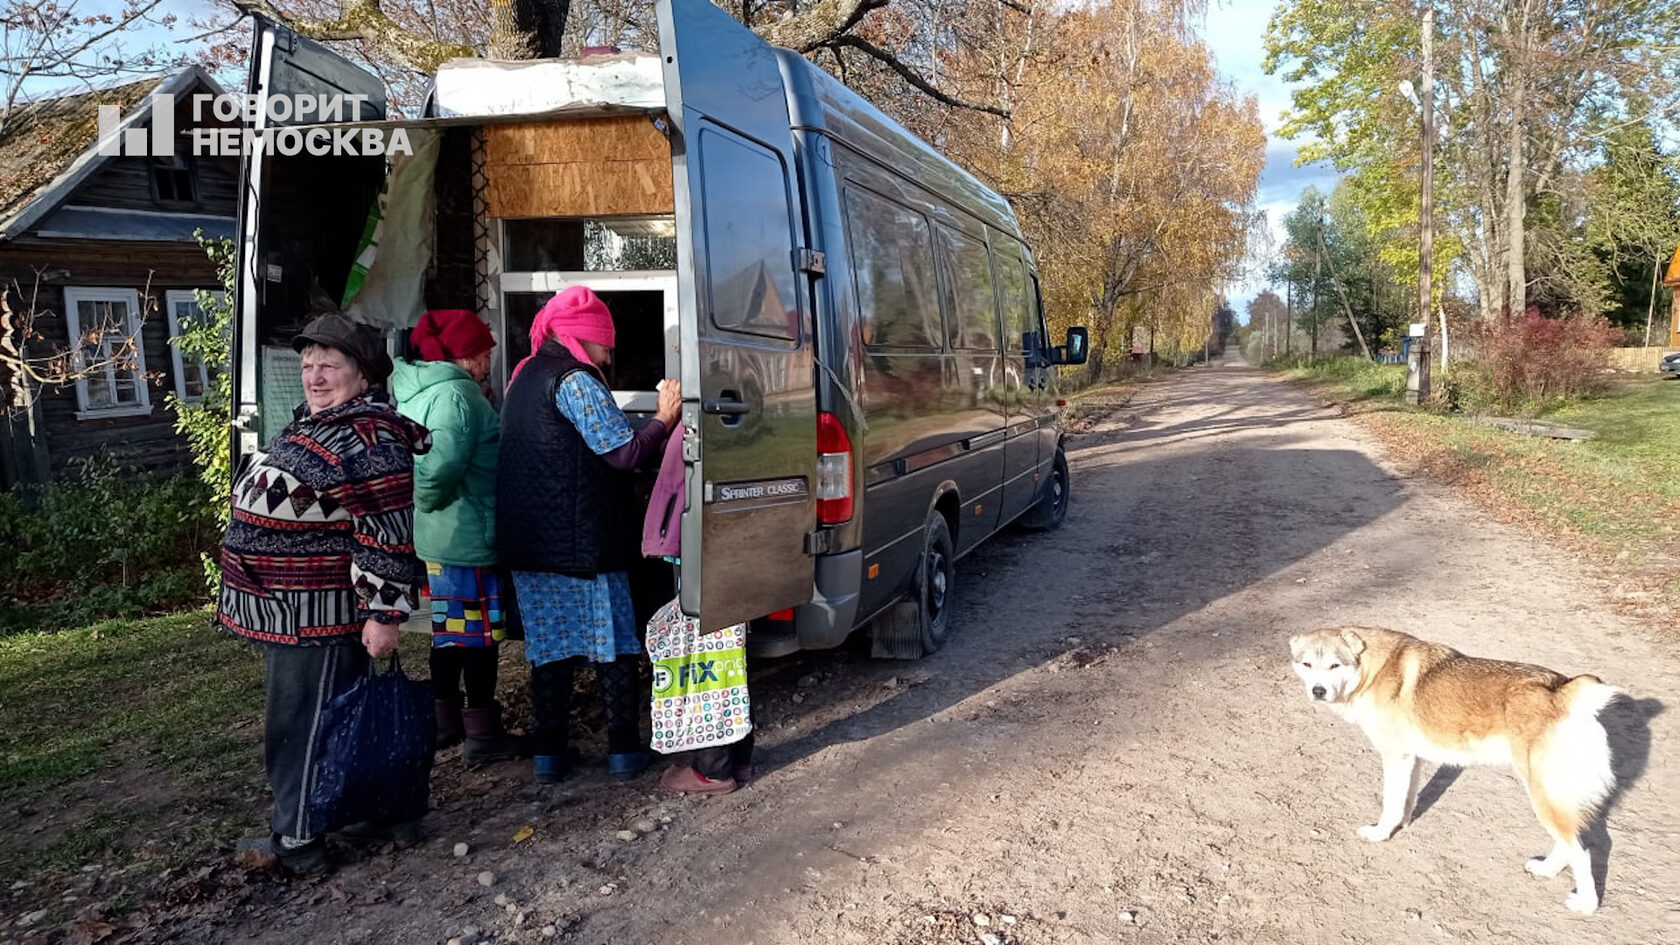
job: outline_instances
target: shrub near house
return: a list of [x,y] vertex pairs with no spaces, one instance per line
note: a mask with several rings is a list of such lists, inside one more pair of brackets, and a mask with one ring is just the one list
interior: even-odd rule
[[220,537],[207,488],[194,477],[183,475],[160,481],[126,472],[108,459],[76,462],[74,472],[52,484],[0,494],[0,635],[21,630],[64,630],[104,617],[133,616],[181,606],[205,598],[199,555]]
[[1468,389],[1458,394],[1458,406],[1473,408],[1483,404],[1506,412],[1518,407],[1530,411],[1604,389],[1610,348],[1620,339],[1620,332],[1601,316],[1574,315],[1548,318],[1531,308],[1520,316],[1507,315],[1472,327],[1470,340],[1472,374]]

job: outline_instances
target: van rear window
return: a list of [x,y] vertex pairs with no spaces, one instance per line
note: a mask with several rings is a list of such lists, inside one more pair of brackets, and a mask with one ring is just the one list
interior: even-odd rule
[[870,348],[915,351],[941,351],[945,332],[936,286],[931,232],[927,220],[919,213],[854,185],[847,187],[845,199],[849,248],[852,256],[863,342]]
[[699,135],[702,173],[704,243],[711,317],[716,328],[794,342],[800,337],[800,322],[792,256],[794,246],[785,172],[775,153],[737,136],[705,125]]

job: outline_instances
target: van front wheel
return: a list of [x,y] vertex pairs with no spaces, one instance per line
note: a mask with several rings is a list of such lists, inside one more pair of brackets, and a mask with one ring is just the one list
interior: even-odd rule
[[1070,491],[1070,480],[1068,466],[1064,451],[1058,447],[1053,460],[1051,474],[1038,500],[1021,519],[1021,525],[1028,530],[1052,530],[1061,526],[1067,514]]

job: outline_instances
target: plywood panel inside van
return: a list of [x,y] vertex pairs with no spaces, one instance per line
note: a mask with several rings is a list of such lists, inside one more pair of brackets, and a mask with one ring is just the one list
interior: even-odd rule
[[670,151],[667,141],[644,114],[530,123],[488,125],[484,127],[487,197],[491,216],[509,218],[669,214],[674,212]]

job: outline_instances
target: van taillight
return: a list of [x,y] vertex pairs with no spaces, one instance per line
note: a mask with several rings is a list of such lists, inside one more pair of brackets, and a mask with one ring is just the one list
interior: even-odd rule
[[817,473],[817,500],[819,523],[826,525],[838,524],[849,520],[853,514],[853,491],[852,444],[841,422],[833,413],[820,412],[818,416],[817,446],[818,450]]

